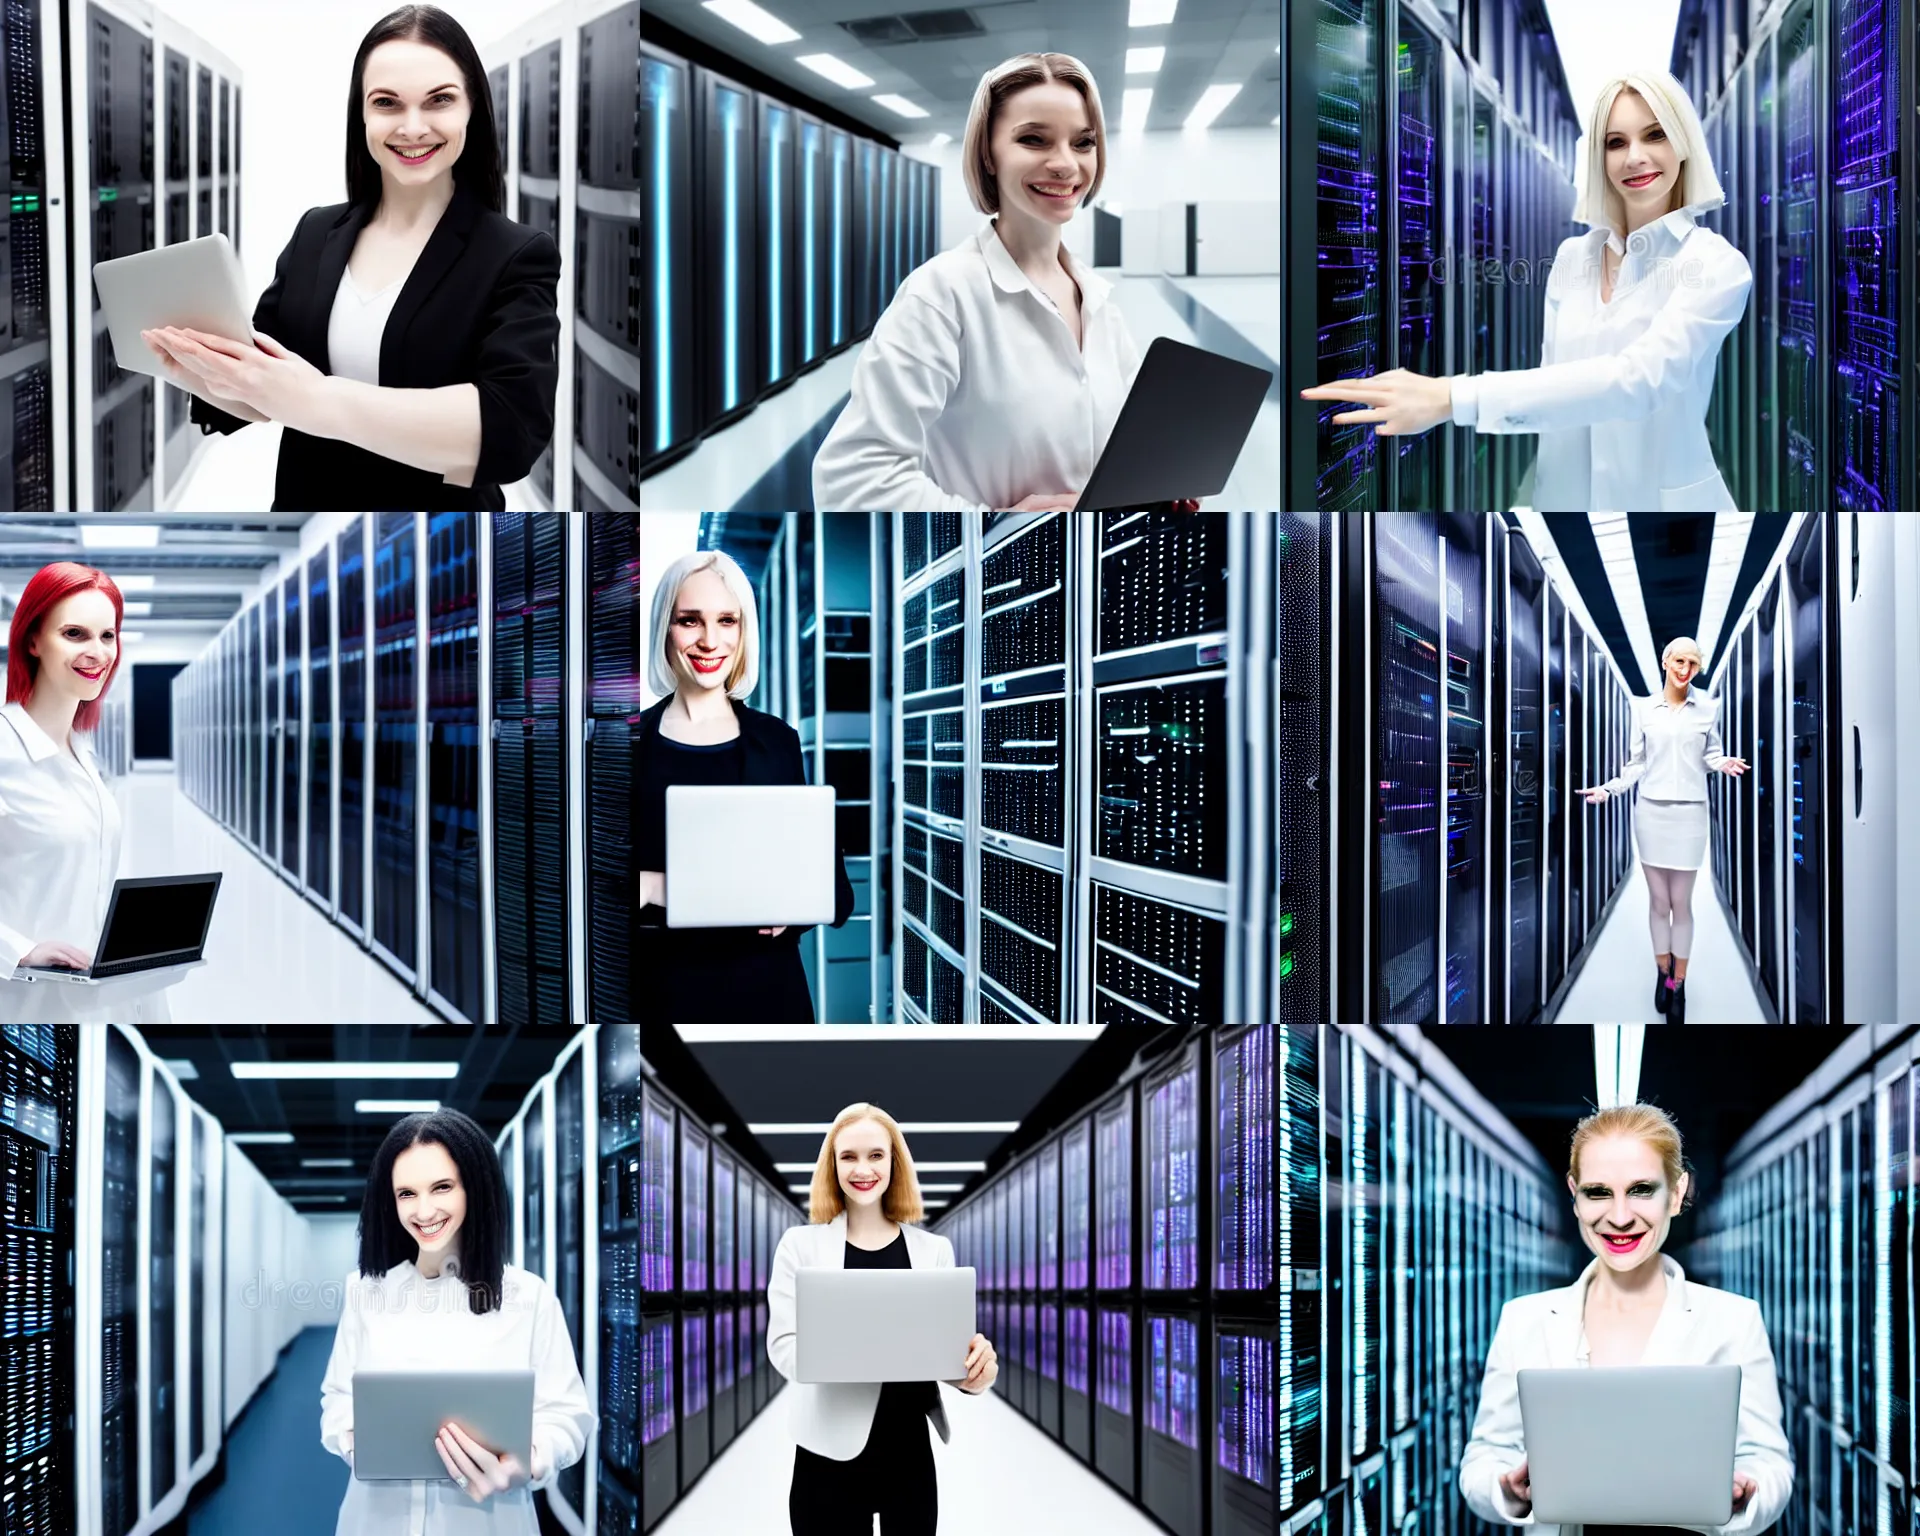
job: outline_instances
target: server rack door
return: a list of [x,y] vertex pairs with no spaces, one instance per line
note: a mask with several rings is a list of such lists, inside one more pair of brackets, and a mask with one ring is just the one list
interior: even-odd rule
[[263,623],[266,646],[264,684],[267,696],[270,740],[265,767],[268,801],[266,817],[267,853],[270,862],[278,864],[283,857],[281,839],[283,820],[281,803],[284,786],[284,759],[287,751],[284,682],[281,658],[284,624],[280,587],[276,584],[269,590],[264,604]]
[[698,427],[703,431],[753,403],[759,389],[756,374],[759,284],[753,95],[747,88],[698,66],[694,69],[693,206],[698,281],[695,293],[696,324],[704,359],[697,410]]
[[[1471,311],[1469,366],[1476,375],[1494,369],[1508,285],[1482,281],[1487,263],[1499,259],[1498,204],[1499,141],[1503,126],[1493,97],[1476,82],[1472,96],[1471,205],[1472,272],[1467,287]],[[1508,505],[1495,499],[1499,495],[1497,448],[1504,435],[1474,433],[1469,440],[1471,507],[1495,508]]]
[[[567,1327],[575,1360],[585,1367],[587,1337],[591,1324],[585,1275],[586,1245],[593,1235],[587,1228],[584,1198],[586,1176],[586,1116],[595,1111],[586,1087],[587,1052],[594,1042],[589,1036],[560,1068],[554,1079],[555,1189],[556,1251],[552,1281]],[[699,1142],[695,1168],[700,1219],[695,1241],[697,1265],[683,1268],[682,1287],[704,1292],[710,1283],[707,1273],[709,1220],[705,1137],[683,1120],[683,1131],[691,1130]],[[572,1510],[584,1516],[587,1510],[585,1458],[560,1472],[554,1488]],[[683,1206],[693,1200],[693,1183],[683,1179],[681,1191]],[[603,1034],[637,1033],[637,1025],[609,1026]]]
[[282,666],[285,718],[281,760],[282,781],[280,791],[281,822],[279,854],[282,871],[298,886],[302,877],[303,848],[301,843],[303,800],[304,645],[301,618],[301,573],[296,569],[283,580],[283,637]]
[[141,1321],[148,1344],[149,1494],[151,1504],[158,1505],[174,1486],[177,1476],[177,1428],[175,1366],[175,1231],[176,1107],[171,1089],[159,1072],[150,1072],[147,1079],[150,1091],[150,1141],[148,1207],[148,1308]]
[[1586,926],[1585,803],[1574,791],[1592,781],[1584,776],[1586,753],[1586,696],[1585,692],[1586,638],[1581,628],[1569,621],[1567,736],[1569,775],[1566,791],[1568,812],[1567,860],[1567,920],[1566,951],[1569,965],[1585,941]]
[[855,197],[853,140],[843,129],[826,128],[825,168],[828,180],[826,196],[827,225],[824,255],[828,298],[824,317],[828,349],[837,348],[850,338],[853,305],[852,292],[855,275],[852,268],[853,204]]
[[[544,1095],[536,1093],[525,1112],[523,1126],[524,1206],[523,1210],[525,1267],[532,1273],[548,1277],[548,1251],[545,1239],[544,1212],[549,1187],[545,1170],[547,1132]],[[667,1203],[657,1218],[658,1232],[652,1212],[647,1213],[648,1235],[652,1243],[646,1252],[649,1259],[657,1258],[661,1267],[644,1288],[653,1291],[677,1291],[680,1279],[674,1263],[674,1214],[678,1209],[672,1181],[673,1134],[676,1112],[668,1106],[659,1112],[665,1115],[664,1150],[659,1154],[665,1161]],[[649,1138],[660,1134],[658,1116],[649,1120]],[[646,1102],[648,1109],[655,1108],[650,1097]]]
[[1827,916],[1826,799],[1824,741],[1827,725],[1824,634],[1826,530],[1822,518],[1804,520],[1786,563],[1791,679],[1787,744],[1790,752],[1787,792],[1790,905],[1788,983],[1791,1023],[1819,1023],[1827,1019]]
[[248,837],[256,849],[267,856],[270,742],[272,738],[263,672],[263,603],[255,603],[249,607],[245,616],[243,681],[249,696],[258,706],[249,710],[249,729],[247,733],[246,768],[249,778],[249,810]]
[[1277,532],[1277,740],[1276,777],[1278,834],[1274,905],[1275,1017],[1282,1024],[1316,1024],[1330,1018],[1332,927],[1329,884],[1330,740],[1328,714],[1322,705],[1331,683],[1331,529],[1321,514],[1281,512]]
[[[1392,190],[1398,267],[1393,328],[1397,336],[1395,365],[1430,377],[1444,375],[1448,285],[1437,282],[1438,257],[1446,239],[1446,189],[1452,170],[1447,130],[1444,60],[1448,49],[1406,8],[1393,8],[1398,30],[1393,121],[1397,126]],[[1440,511],[1448,504],[1448,449],[1454,434],[1430,432],[1395,438],[1396,483],[1392,504],[1406,510]]]
[[585,815],[591,834],[587,841],[588,1020],[609,1022],[632,1019],[637,981],[637,911],[633,903],[635,849],[631,807],[638,774],[638,725],[640,710],[638,520],[622,513],[591,515],[586,528],[585,641],[587,684],[586,714]]
[[418,663],[415,519],[412,513],[378,513],[373,554],[375,589],[375,763],[373,821],[373,939],[410,979],[415,969],[417,949],[416,838],[416,755],[418,739]]
[[[1741,931],[1749,955],[1757,955],[1756,822],[1753,806],[1749,797],[1744,796],[1736,802],[1740,827],[1741,895],[1740,900]],[[1738,718],[1736,730],[1741,745],[1736,754],[1749,763],[1755,760],[1754,740],[1755,696],[1754,630],[1750,621],[1741,631],[1738,641]]]
[[1503,517],[1480,513],[1488,539],[1484,580],[1487,643],[1485,709],[1481,734],[1485,749],[1483,820],[1487,829],[1482,843],[1486,851],[1483,869],[1486,964],[1482,1016],[1490,1024],[1506,1024],[1511,935],[1510,810],[1510,714],[1511,632],[1508,527]]
[[306,876],[308,888],[325,906],[332,907],[333,883],[331,877],[334,719],[332,665],[333,591],[329,573],[330,551],[323,545],[307,564],[309,687],[311,722],[309,732]]
[[700,430],[695,420],[693,303],[695,289],[690,68],[684,61],[643,42],[641,46],[641,155],[648,169],[649,237],[641,243],[641,282],[650,299],[642,308],[642,386],[643,460],[658,460],[689,443]]
[[819,120],[804,112],[796,112],[797,195],[796,232],[798,248],[795,272],[797,280],[796,323],[798,352],[794,363],[800,368],[821,356],[830,344],[831,300],[831,174],[827,154],[827,129]]
[[1780,510],[1807,510],[1828,505],[1826,406],[1827,401],[1824,248],[1822,217],[1824,202],[1824,95],[1813,0],[1800,0],[1788,8],[1777,33],[1780,142],[1780,194],[1776,207],[1779,235],[1777,263],[1779,298],[1776,374],[1783,455],[1780,465]]
[[1544,764],[1543,739],[1544,684],[1542,647],[1544,639],[1545,576],[1528,543],[1517,534],[1510,534],[1509,611],[1511,653],[1509,791],[1511,913],[1510,917],[1508,1018],[1511,1023],[1531,1023],[1537,1018],[1544,1001],[1541,965],[1545,891],[1545,832],[1542,824]]
[[361,514],[338,538],[338,601],[340,649],[339,676],[341,754],[339,768],[339,915],[357,936],[366,932],[365,883],[368,778],[366,760],[369,738],[368,707],[367,565],[366,552],[369,519]]
[[777,386],[796,372],[802,360],[798,353],[798,317],[803,305],[796,258],[800,251],[798,215],[802,208],[796,186],[798,116],[793,108],[757,92],[753,99],[757,142],[756,167],[757,227],[761,246],[756,268],[761,275],[761,293],[757,390]]
[[190,1291],[185,1303],[190,1316],[189,1413],[188,1465],[197,1467],[205,1447],[207,1420],[206,1370],[210,1321],[218,1339],[219,1318],[208,1319],[207,1297],[209,1208],[209,1156],[220,1146],[217,1136],[208,1134],[209,1117],[190,1108],[191,1132],[189,1264],[190,1268]]
[[1566,821],[1566,676],[1565,641],[1567,610],[1556,590],[1549,584],[1547,596],[1546,790],[1545,929],[1546,955],[1542,992],[1550,998],[1564,976],[1566,867],[1564,854]]
[[476,526],[473,513],[432,513],[428,531],[429,627],[427,673],[429,800],[429,988],[467,1020],[480,1020],[484,1001],[480,852],[479,595]]
[[101,1536],[124,1536],[140,1518],[139,1447],[145,1410],[138,1368],[137,1331],[140,1326],[137,1211],[139,1122],[141,1111],[141,1063],[137,1051],[119,1028],[105,1029],[103,1169],[101,1192],[101,1369],[99,1402],[102,1410],[100,1516]]
[[1776,756],[1775,656],[1779,587],[1777,576],[1769,584],[1756,615],[1757,643],[1757,729],[1755,755],[1750,761],[1750,778],[1757,814],[1758,924],[1756,958],[1761,983],[1778,1016],[1784,999],[1779,982],[1779,948],[1776,932],[1780,875],[1776,864],[1778,799]]
[[1755,500],[1752,505],[1771,507],[1781,505],[1783,418],[1780,396],[1781,326],[1779,257],[1781,190],[1779,99],[1775,75],[1776,33],[1769,33],[1756,52],[1753,80],[1754,173],[1750,181],[1754,243],[1752,310],[1755,345]]

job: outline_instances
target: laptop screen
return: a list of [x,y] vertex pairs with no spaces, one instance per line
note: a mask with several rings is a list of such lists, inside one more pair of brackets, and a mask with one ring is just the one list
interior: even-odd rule
[[102,950],[96,957],[96,965],[197,949],[203,944],[216,884],[212,879],[150,886],[122,887]]

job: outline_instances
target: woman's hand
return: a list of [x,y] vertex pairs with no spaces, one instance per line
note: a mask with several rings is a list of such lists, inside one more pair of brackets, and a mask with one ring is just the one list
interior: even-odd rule
[[1750,1475],[1736,1470],[1733,1481],[1733,1497],[1732,1512],[1737,1515],[1743,1512],[1757,1489],[1757,1480]]
[[1519,1513],[1523,1516],[1531,1512],[1531,1494],[1528,1464],[1524,1460],[1519,1466],[1499,1476],[1499,1486],[1520,1508]]
[[1749,771],[1749,764],[1743,759],[1733,757],[1724,758],[1718,766],[1720,771],[1730,776],[1737,777]]
[[79,970],[88,970],[92,963],[92,955],[76,946],[55,941],[37,943],[16,963],[20,966],[64,967]]
[[1356,402],[1369,408],[1334,415],[1333,425],[1376,423],[1376,435],[1416,435],[1452,419],[1453,404],[1450,379],[1433,379],[1400,368],[1374,376],[1308,388],[1301,392],[1303,399]]
[[510,1452],[497,1457],[454,1424],[448,1423],[436,1438],[436,1448],[457,1485],[464,1479],[463,1491],[476,1503],[482,1503],[494,1494],[529,1480],[529,1473]]
[[214,390],[198,372],[187,367],[170,348],[161,331],[149,330],[141,332],[142,338],[159,359],[167,378],[175,387],[204,399],[222,410],[249,420],[264,423],[268,418],[245,402]]
[[1596,788],[1582,788],[1576,792],[1585,797],[1589,806],[1598,806],[1605,803],[1610,796],[1610,792],[1603,787]]
[[162,327],[149,334],[158,337],[177,360],[202,381],[209,392],[243,402],[273,420],[313,433],[318,427],[327,375],[261,331],[255,333],[257,344],[243,343],[188,328]]
[[990,1388],[997,1376],[997,1355],[984,1335],[976,1333],[972,1338],[966,1360],[968,1371],[960,1390],[978,1394]]
[[643,907],[652,905],[664,908],[665,895],[664,872],[641,870],[639,880],[639,897],[638,906]]

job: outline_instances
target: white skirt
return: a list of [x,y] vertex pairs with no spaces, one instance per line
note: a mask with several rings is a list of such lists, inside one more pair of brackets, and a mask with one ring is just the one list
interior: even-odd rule
[[1638,797],[1632,823],[1639,862],[1658,868],[1696,871],[1705,867],[1708,856],[1710,828],[1708,805],[1703,801],[1675,801],[1653,800],[1643,795]]

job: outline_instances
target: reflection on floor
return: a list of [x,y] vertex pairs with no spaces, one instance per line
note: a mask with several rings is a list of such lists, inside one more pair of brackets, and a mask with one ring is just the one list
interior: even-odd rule
[[280,1357],[277,1369],[229,1431],[225,1480],[199,1506],[188,1509],[188,1536],[255,1536],[268,1527],[283,1536],[332,1536],[351,1472],[345,1463],[322,1448],[319,1439],[320,1388],[335,1335],[334,1325],[306,1327]]

